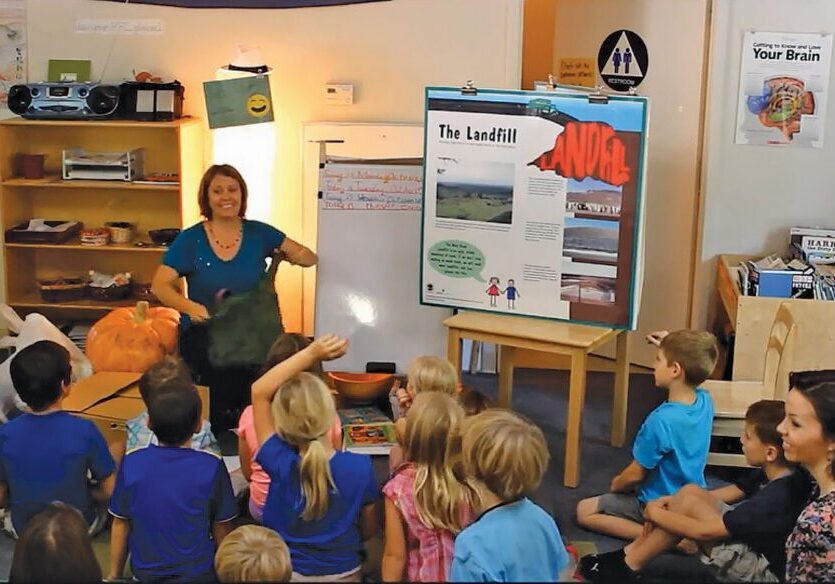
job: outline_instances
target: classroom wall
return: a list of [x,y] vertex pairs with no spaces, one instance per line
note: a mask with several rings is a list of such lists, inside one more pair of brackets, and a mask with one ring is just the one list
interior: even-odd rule
[[633,362],[651,366],[655,351],[639,339],[647,332],[660,329],[674,330],[688,326],[691,292],[691,273],[695,247],[700,149],[700,126],[708,5],[708,0],[573,0],[558,0],[555,27],[554,65],[557,69],[560,57],[592,57],[596,60],[600,44],[613,31],[624,28],[634,31],[644,39],[649,51],[649,72],[637,92],[650,97],[650,126],[646,185],[645,258],[645,275],[639,325],[640,335],[633,335],[629,354]]
[[[81,0],[28,0],[29,80],[45,79],[49,58],[92,59],[93,77],[100,76],[109,52],[113,50],[104,80],[119,81],[134,69],[151,71],[181,80],[186,88],[186,109],[189,114],[205,117],[202,82],[214,79],[216,69],[230,61],[238,44],[257,44],[273,69],[271,85],[277,118],[278,151],[275,160],[263,160],[264,165],[274,165],[277,188],[272,223],[308,245],[302,229],[301,173],[302,123],[311,121],[392,122],[423,122],[423,88],[428,85],[460,85],[470,78],[483,87],[518,88],[521,77],[521,0],[403,0],[338,7],[277,10],[199,10]],[[164,21],[165,33],[160,36],[111,36],[77,35],[73,33],[75,18],[158,18]],[[282,265],[279,275],[279,290],[285,322],[290,331],[302,328],[302,270]],[[354,83],[355,106],[326,106],[323,101],[325,83]]]
[[704,195],[702,244],[697,268],[693,321],[701,327],[707,323],[708,309],[715,285],[716,255],[725,253],[750,254],[784,253],[788,238],[787,230],[792,226],[835,226],[835,99],[830,78],[823,149],[784,149],[779,147],[734,145],[743,35],[746,30],[785,32],[835,33],[835,2],[825,0],[714,0],[711,40],[712,59],[709,73],[703,185]]

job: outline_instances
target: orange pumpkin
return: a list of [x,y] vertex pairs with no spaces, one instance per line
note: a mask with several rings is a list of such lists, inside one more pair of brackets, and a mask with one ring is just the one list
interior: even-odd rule
[[149,308],[148,301],[139,301],[135,307],[117,308],[95,323],[88,334],[86,344],[86,353],[95,371],[130,372],[143,372],[167,355],[176,352],[179,317],[179,313],[174,309],[162,307]]

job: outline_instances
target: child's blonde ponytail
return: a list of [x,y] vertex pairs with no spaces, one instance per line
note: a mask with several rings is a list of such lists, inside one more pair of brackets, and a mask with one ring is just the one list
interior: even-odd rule
[[272,403],[272,411],[275,425],[280,435],[289,443],[299,448],[301,459],[299,465],[300,482],[305,504],[301,516],[304,521],[318,520],[324,516],[328,508],[330,488],[336,489],[330,470],[329,459],[324,442],[328,430],[332,424],[336,413],[333,399],[326,385],[317,377],[309,373],[301,373],[283,384],[279,389]]

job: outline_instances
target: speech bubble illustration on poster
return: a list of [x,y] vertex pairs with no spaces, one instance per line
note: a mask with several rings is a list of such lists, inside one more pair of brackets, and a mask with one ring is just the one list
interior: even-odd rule
[[435,270],[444,275],[455,278],[474,278],[482,283],[486,281],[481,274],[484,268],[485,260],[483,253],[475,246],[465,241],[457,240],[446,240],[435,243],[429,250],[428,255],[429,263]]

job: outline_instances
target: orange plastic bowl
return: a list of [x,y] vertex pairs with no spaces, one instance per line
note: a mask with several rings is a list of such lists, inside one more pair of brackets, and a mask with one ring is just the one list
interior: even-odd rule
[[338,372],[326,372],[327,376],[338,393],[345,398],[358,401],[372,401],[391,388],[393,375],[385,373],[360,373]]

